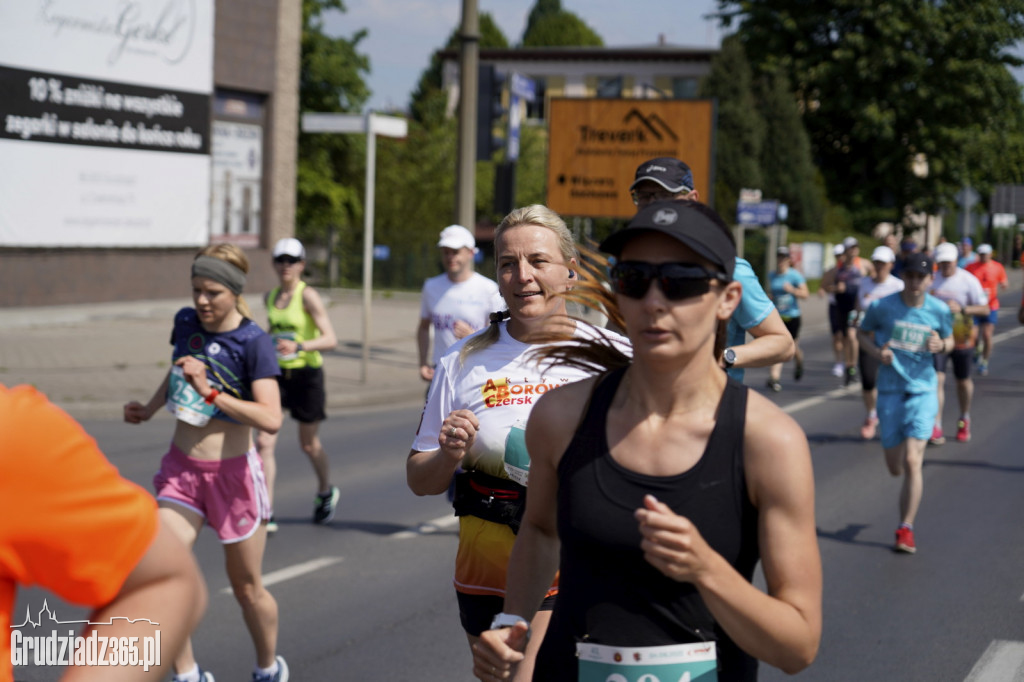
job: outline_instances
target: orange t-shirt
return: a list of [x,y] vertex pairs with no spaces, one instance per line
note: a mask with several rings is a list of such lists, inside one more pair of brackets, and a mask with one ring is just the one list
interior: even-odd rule
[[155,538],[158,524],[155,499],[142,488],[121,477],[88,434],[74,420],[31,387],[22,386],[10,389],[0,384],[0,635],[0,682],[11,681],[10,628],[17,585],[37,585],[72,603],[96,607],[110,602]]
[[967,265],[965,269],[977,278],[988,295],[990,310],[998,310],[1000,306],[998,298],[998,284],[1009,282],[1005,270],[1001,263],[990,259],[986,264],[979,261]]

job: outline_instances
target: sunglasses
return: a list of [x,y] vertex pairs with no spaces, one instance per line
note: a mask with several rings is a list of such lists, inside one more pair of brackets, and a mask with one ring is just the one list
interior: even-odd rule
[[276,257],[273,259],[275,263],[280,264],[292,265],[301,261],[301,259],[288,255],[282,255]]
[[702,295],[710,290],[711,279],[726,283],[730,280],[724,273],[712,271],[700,265],[685,263],[667,263],[657,264],[635,261],[618,262],[611,270],[612,285],[616,292],[633,299],[642,299],[648,292],[652,281],[657,281],[660,289],[668,300],[676,301]]

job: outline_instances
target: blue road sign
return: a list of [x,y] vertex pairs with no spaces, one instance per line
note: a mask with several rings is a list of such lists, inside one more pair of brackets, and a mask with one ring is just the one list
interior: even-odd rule
[[755,225],[771,225],[776,224],[777,220],[779,206],[777,201],[763,201],[756,203],[745,203],[739,202],[737,205],[737,222],[740,224]]

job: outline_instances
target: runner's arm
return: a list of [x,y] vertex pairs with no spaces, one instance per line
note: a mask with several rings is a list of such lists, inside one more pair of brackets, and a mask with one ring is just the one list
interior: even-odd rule
[[[127,577],[113,600],[97,608],[88,619],[95,623],[112,623],[101,627],[88,626],[81,634],[87,638],[92,630],[105,637],[138,637],[140,656],[143,652],[144,637],[153,637],[157,629],[160,634],[161,666],[149,666],[160,670],[169,667],[199,621],[207,605],[207,590],[192,553],[162,522],[152,543]],[[152,679],[153,673],[146,673],[142,666],[74,666],[61,678],[63,682],[105,681],[122,682]],[[137,622],[131,623],[125,618],[130,615]]]
[[[411,450],[407,462],[407,484],[416,495],[432,495],[446,492],[451,482],[451,478],[474,443],[479,423],[477,417],[471,410],[460,409],[451,411],[441,424],[437,438],[438,448],[431,450]],[[454,427],[455,434],[450,433]]]
[[746,330],[755,338],[745,343],[731,347],[736,353],[736,361],[733,366],[740,369],[769,366],[778,363],[787,361],[792,358],[795,352],[795,345],[791,335],[785,326],[777,310],[773,309],[762,322]]
[[301,342],[304,351],[331,351],[337,346],[338,340],[322,299],[318,292],[307,285],[303,290],[303,304],[305,311],[309,314],[320,333],[319,337]]
[[167,373],[149,401],[144,405],[136,401],[131,401],[124,405],[124,421],[136,424],[149,420],[166,402],[166,396],[169,384],[170,376],[170,371]]
[[[253,380],[251,388],[253,400],[245,400],[221,391],[213,398],[213,404],[225,414],[242,423],[272,434],[279,430],[283,420],[281,408],[279,385],[275,376]],[[213,389],[207,385],[207,390],[196,389],[205,400]]]
[[430,341],[430,334],[431,318],[421,318],[416,333],[420,372],[421,376],[424,380],[429,381],[433,378],[433,368],[429,366],[428,356]]

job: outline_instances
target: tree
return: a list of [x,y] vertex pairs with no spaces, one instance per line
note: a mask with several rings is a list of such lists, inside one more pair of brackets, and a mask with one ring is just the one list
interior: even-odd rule
[[561,0],[537,0],[529,14],[524,32],[524,36],[530,34],[534,29],[537,23],[543,18],[558,14],[563,11]]
[[701,84],[701,97],[717,98],[717,132],[715,156],[716,179],[715,184],[715,210],[725,217],[734,216],[740,188],[762,188],[763,182],[760,165],[765,135],[764,123],[758,112],[757,104],[753,94],[751,69],[744,54],[743,47],[736,38],[731,36],[723,40],[720,52],[713,61],[709,72]]
[[[422,123],[438,125],[446,115],[447,95],[442,92],[442,59],[436,51],[431,56],[430,63],[421,75],[416,88],[411,96],[410,111],[412,118]],[[505,48],[509,46],[507,39],[498,26],[490,13],[484,12],[479,15],[480,47],[486,49]],[[445,45],[444,50],[458,50],[460,46],[460,27],[456,27],[451,33]]]
[[[457,135],[457,118],[449,115],[448,94],[442,90],[441,59],[436,52],[421,76],[410,102],[411,117],[408,137],[404,140],[379,140],[377,186],[396,190],[387,194],[378,193],[375,210],[377,242],[391,246],[391,259],[375,269],[378,285],[406,288],[420,287],[424,278],[439,273],[437,233],[453,221]],[[493,186],[493,163],[479,162],[476,169],[477,214],[489,213]],[[508,42],[490,14],[480,13],[480,48],[508,48]],[[450,33],[444,49],[458,50],[460,26]]]
[[522,47],[567,47],[582,46],[601,47],[604,43],[600,36],[579,17],[571,12],[563,10],[556,13],[543,15],[538,18],[531,28],[524,33]]
[[779,200],[789,207],[788,224],[796,230],[820,231],[823,225],[825,198],[821,187],[816,180],[817,171],[812,161],[809,137],[804,127],[797,105],[797,101],[784,74],[763,76],[755,81],[754,91],[759,104],[758,110],[764,122],[765,134],[759,163],[763,180],[762,188],[766,197]]
[[[832,198],[840,198],[861,225],[881,219],[900,220],[908,204],[934,212],[949,203],[949,197],[967,181],[986,195],[993,184],[1021,177],[1024,160],[1007,158],[1007,148],[1020,148],[1024,123],[1021,89],[1007,68],[1022,64],[1011,49],[1024,38],[1024,0],[833,0],[812,11],[807,0],[719,0],[719,16],[726,27],[735,22],[751,63],[757,73],[786,73],[796,90],[815,158]],[[923,153],[930,163],[927,179],[914,176],[910,160]]]
[[[342,254],[359,253],[360,226],[365,156],[363,148],[352,135],[307,134],[299,132],[298,149],[296,225],[299,238],[305,241],[323,244],[333,249],[329,235],[336,229]],[[299,100],[301,112],[358,112],[371,94],[362,76],[369,71],[369,59],[358,52],[358,43],[367,35],[365,30],[358,31],[351,38],[329,37],[323,31],[322,14],[327,10],[345,11],[342,0],[303,0],[303,29],[302,33]],[[342,274],[357,267],[352,255],[342,262]]]

